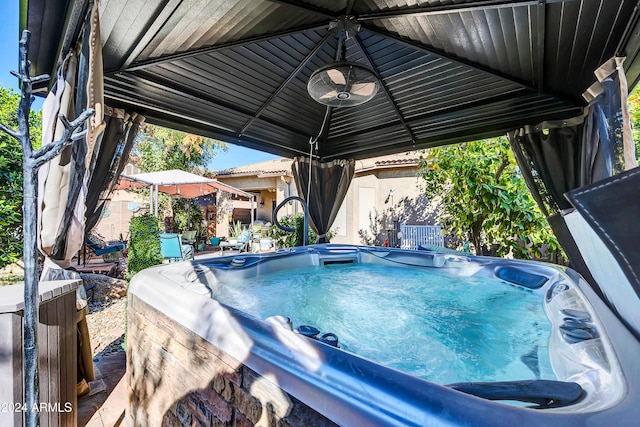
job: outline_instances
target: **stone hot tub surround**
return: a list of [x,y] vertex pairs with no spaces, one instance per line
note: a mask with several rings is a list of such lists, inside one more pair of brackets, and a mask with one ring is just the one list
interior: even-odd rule
[[129,426],[251,426],[255,425],[274,426],[334,426],[335,424],[282,390],[266,376],[261,376],[225,353],[193,331],[183,326],[134,295],[129,299],[128,320],[127,374],[129,389],[129,405],[126,421]]

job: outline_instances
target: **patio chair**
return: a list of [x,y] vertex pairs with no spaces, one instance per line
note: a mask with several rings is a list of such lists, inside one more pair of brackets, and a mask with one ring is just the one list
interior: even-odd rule
[[[85,247],[89,248],[96,256],[101,256],[105,262],[111,262],[116,261],[119,259],[121,252],[125,250],[126,246],[123,242],[114,242],[107,244],[95,235],[89,235],[86,240]],[[86,262],[86,256],[85,259]]]
[[180,235],[173,233],[164,233],[160,235],[161,253],[164,261],[165,259],[170,261],[181,261],[190,259],[194,259],[194,249],[192,245],[186,244],[182,244]]
[[195,245],[196,243],[196,235],[197,231],[195,230],[190,230],[182,233],[181,238],[182,243],[185,244]]
[[248,231],[243,231],[238,237],[236,242],[224,241],[219,243],[223,253],[226,247],[227,248],[241,252],[246,251],[248,246],[252,239],[252,233]]

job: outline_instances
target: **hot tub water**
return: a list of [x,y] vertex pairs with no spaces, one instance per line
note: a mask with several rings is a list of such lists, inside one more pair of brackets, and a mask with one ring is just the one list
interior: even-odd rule
[[542,296],[532,291],[508,284],[500,280],[477,277],[459,277],[447,275],[442,270],[354,264],[316,266],[267,274],[241,281],[227,281],[223,287],[215,291],[213,297],[220,302],[262,319],[276,314],[290,317],[294,326],[306,324],[317,326],[323,333],[332,332],[338,335],[341,348],[379,363],[440,384],[470,381],[501,381],[519,379],[556,379],[549,362],[548,351],[550,324],[544,312]]

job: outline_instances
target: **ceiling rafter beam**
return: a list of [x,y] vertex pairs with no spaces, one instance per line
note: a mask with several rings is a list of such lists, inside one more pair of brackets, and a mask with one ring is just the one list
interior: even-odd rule
[[368,65],[376,74],[382,90],[387,99],[391,105],[397,116],[400,122],[405,129],[407,133],[411,139],[415,144],[415,137],[412,131],[409,126],[405,121],[399,107],[391,95],[389,90],[385,83],[380,77],[376,67],[371,57],[362,44],[360,40],[357,35],[354,38],[355,45],[361,52],[364,56]]
[[545,44],[546,24],[546,7],[545,0],[539,0],[536,10],[537,10],[537,56],[536,60],[537,72],[536,74],[537,88],[541,93],[544,89]]
[[[251,117],[253,113],[237,107],[237,105],[233,105],[210,96],[201,92],[197,92],[186,87],[177,85],[175,81],[166,81],[162,78],[147,76],[141,76],[133,74],[128,74],[146,85],[153,86],[155,90],[169,91],[183,96],[185,95],[195,100],[202,100],[215,105],[220,106],[237,114],[243,116],[247,116]],[[298,129],[293,128],[280,122],[264,118],[256,118],[255,120],[283,129],[301,137],[308,139],[310,135]],[[242,136],[239,132],[238,137]],[[117,80],[117,77],[111,77]],[[105,95],[110,97],[110,94]]]
[[[278,153],[274,150],[270,153],[283,156],[283,152],[290,156],[307,154],[304,150],[274,142],[270,140],[258,137],[249,137],[245,135],[240,139],[236,133],[218,127],[214,124],[203,120],[194,119],[171,110],[147,103],[134,101],[117,97],[112,97],[111,99],[122,102],[128,105],[134,105],[141,109],[145,112],[145,116],[149,116],[148,122],[165,127],[175,126],[176,119],[180,119],[180,124],[184,132],[193,133],[235,144],[261,151],[266,151],[265,146],[272,148],[278,148]],[[151,111],[161,115],[155,115],[145,111]]]
[[120,71],[127,69],[138,57],[163,27],[167,24],[168,20],[172,17],[177,8],[182,4],[183,0],[165,0],[163,7],[158,8],[152,19],[148,22],[138,39],[133,45],[133,49],[128,53],[125,60],[120,67]]
[[[366,21],[411,16],[423,16],[436,15],[484,10],[519,7],[528,6],[535,6],[539,4],[539,0],[487,0],[469,3],[462,3],[447,5],[418,7],[384,11],[363,14],[356,17],[360,21]],[[546,3],[559,3],[579,0],[550,0]]]
[[297,8],[301,10],[318,14],[331,19],[335,19],[339,16],[324,9],[314,6],[310,4],[302,3],[298,1],[288,0],[264,0],[269,2],[283,5]]
[[[536,112],[529,113],[526,117],[520,118],[507,118],[503,120],[494,118],[488,123],[484,123],[482,127],[484,130],[479,130],[480,126],[470,123],[456,126],[456,132],[450,132],[449,129],[435,131],[430,133],[428,137],[419,138],[416,142],[413,149],[422,149],[431,146],[438,146],[445,145],[467,141],[495,137],[501,133],[504,135],[508,131],[518,127],[522,125],[522,120],[538,122],[549,117],[560,119],[570,116],[575,116],[576,112],[562,107],[558,107],[547,111],[546,113]],[[373,144],[365,144],[355,143],[346,148],[343,143],[340,147],[345,147],[341,150],[337,150],[324,158],[329,159],[337,158],[352,155],[356,153],[362,152],[363,148],[373,148]],[[378,150],[382,147],[390,147],[391,152],[406,151],[405,141],[377,142],[374,147]],[[493,130],[485,130],[492,127]],[[495,129],[501,129],[497,132]]]
[[[540,92],[537,87],[508,75],[458,57],[449,54],[440,50],[420,44],[411,40],[405,39],[395,34],[366,25],[363,29],[373,34],[393,40],[406,46],[417,50],[466,67],[519,86],[537,93]],[[544,92],[544,94],[555,98],[561,101],[577,105],[582,105],[578,101],[566,98],[565,96],[549,92]]]
[[356,0],[349,0],[349,1],[345,9],[345,15],[349,16],[350,15],[351,15],[353,8],[354,5]]
[[[155,104],[143,99],[132,99],[129,97],[123,97],[116,95],[110,94],[105,97],[111,101],[115,101],[117,105],[121,105],[134,106],[146,116],[149,123],[158,125],[169,128],[173,127],[184,132],[197,134],[207,137],[212,138],[258,150],[265,151],[265,146],[278,148],[280,152],[271,151],[271,153],[284,156],[283,152],[290,156],[294,154],[306,155],[306,150],[300,149],[270,140],[258,137],[252,137],[244,136],[240,139],[235,132],[221,128],[211,122],[189,116],[184,114]],[[179,123],[179,128],[174,127]]]
[[295,76],[306,66],[309,61],[327,41],[332,36],[332,32],[328,32],[303,59],[298,65],[287,77],[280,85],[259,108],[253,115],[253,117],[247,121],[241,129],[240,134],[243,134],[247,129],[271,104],[275,99]]
[[296,34],[324,29],[328,28],[328,23],[324,24],[307,26],[255,37],[254,37],[217,45],[210,46],[179,53],[167,55],[136,63],[128,67],[124,70],[110,70],[105,72],[106,76],[122,71],[129,72],[141,70],[160,64],[188,58],[195,56],[213,53],[224,50],[245,46],[251,44],[258,43]]
[[[518,98],[525,93],[523,89],[519,89],[509,92],[475,101],[457,105],[419,115],[405,121],[407,125],[420,125],[426,120],[442,117],[448,117],[453,114],[456,115],[462,111],[469,111],[489,105],[493,105],[499,103],[509,101],[517,102]],[[331,140],[331,144],[340,144],[348,140],[354,135],[370,132],[380,131],[389,125],[383,124],[354,132],[346,133],[337,138]],[[567,105],[566,109],[576,108],[571,105]]]

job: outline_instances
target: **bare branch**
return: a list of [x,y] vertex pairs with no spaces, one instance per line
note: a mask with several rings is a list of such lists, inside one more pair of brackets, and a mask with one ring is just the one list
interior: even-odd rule
[[[49,161],[55,158],[65,148],[73,143],[73,140],[69,139],[67,140],[63,140],[47,145],[49,149],[45,151],[38,157],[35,156],[36,152],[32,158],[34,162],[34,169],[37,169]],[[42,150],[37,151],[43,151]]]
[[29,129],[29,115],[31,107],[32,85],[30,80],[30,63],[27,59],[28,55],[30,36],[30,31],[24,30],[19,45],[19,70],[18,77],[21,82],[22,95],[19,103],[18,114],[18,126],[21,136],[20,141],[25,158],[31,157],[33,150],[30,138]]
[[79,140],[85,137],[87,133],[87,131],[86,129],[79,132],[76,132],[72,134],[72,140],[75,141]]
[[[50,76],[46,74],[41,75],[32,77],[30,76],[23,75],[16,71],[12,70],[11,69],[10,74],[11,74],[20,80],[24,82],[38,83],[42,81],[46,81],[50,79]],[[28,61],[29,63],[30,65],[30,61]]]
[[500,177],[504,170],[509,164],[509,160],[505,158],[503,158],[494,176],[495,181],[498,182],[500,178]]
[[69,122],[65,115],[59,113],[58,118],[62,123],[65,128],[66,131],[70,130],[71,126],[72,126],[71,122]]
[[50,143],[33,152],[32,158],[37,159],[45,155],[56,147],[54,143]]
[[[87,109],[80,114],[76,119],[71,122],[70,123],[64,115],[59,115],[59,118],[62,122],[68,132],[72,133],[79,127],[95,113],[95,109]],[[64,134],[63,137],[64,139]]]
[[20,132],[14,130],[8,127],[1,123],[0,124],[0,129],[13,137],[18,140],[21,141],[21,136]]
[[60,140],[50,143],[34,152],[32,157],[35,161],[35,168],[39,168],[40,166],[56,157],[63,149],[75,141],[80,139],[86,135],[86,131],[85,130],[78,132],[75,131],[95,112],[93,109],[87,109],[79,116],[71,122],[62,114],[58,116],[65,128],[64,132]]

